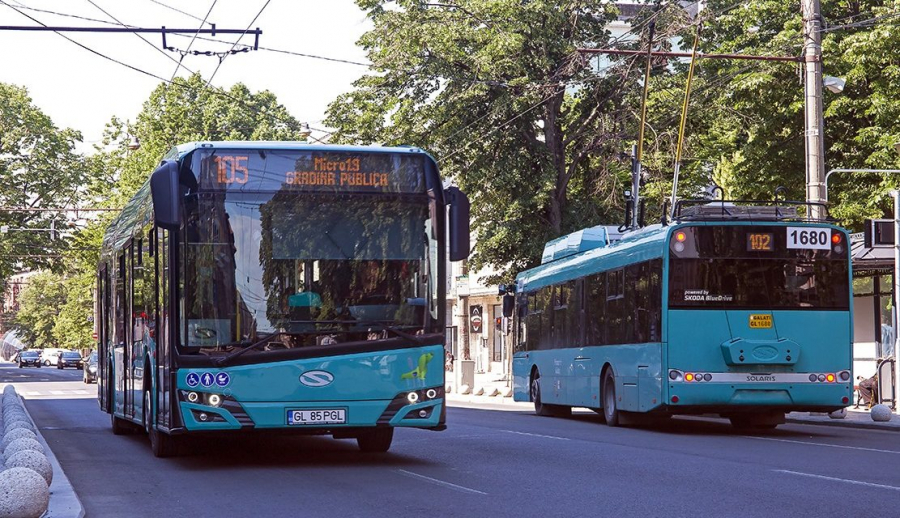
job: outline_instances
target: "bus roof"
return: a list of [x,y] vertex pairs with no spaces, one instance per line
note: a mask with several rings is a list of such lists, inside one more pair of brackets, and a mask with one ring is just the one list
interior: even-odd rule
[[330,152],[384,153],[423,154],[434,160],[430,154],[419,148],[408,146],[391,147],[373,146],[329,145],[310,144],[300,141],[197,141],[175,145],[166,155],[163,159],[179,159],[191,152],[198,149],[233,149],[238,148],[244,150],[288,150]]
[[625,265],[662,257],[668,233],[673,227],[667,227],[657,224],[636,231],[623,234],[621,239],[608,245],[565,257],[522,272],[517,277],[517,290],[522,291],[531,291],[535,289],[582,277],[593,273],[621,267]]

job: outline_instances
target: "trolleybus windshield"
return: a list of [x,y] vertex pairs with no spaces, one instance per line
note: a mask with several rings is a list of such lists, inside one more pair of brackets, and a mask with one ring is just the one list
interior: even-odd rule
[[824,227],[746,226],[698,226],[678,228],[670,238],[669,306],[673,308],[714,309],[814,309],[847,310],[849,306],[849,281],[847,245],[841,232]]

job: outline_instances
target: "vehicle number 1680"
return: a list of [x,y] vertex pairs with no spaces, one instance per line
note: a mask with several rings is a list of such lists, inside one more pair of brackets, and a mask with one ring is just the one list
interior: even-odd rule
[[830,250],[831,246],[831,234],[828,229],[803,227],[787,227],[787,249],[813,249]]

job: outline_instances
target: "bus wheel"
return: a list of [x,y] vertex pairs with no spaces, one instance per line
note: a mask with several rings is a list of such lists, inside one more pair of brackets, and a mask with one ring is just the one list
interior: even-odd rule
[[394,431],[392,427],[384,427],[362,433],[357,438],[358,446],[362,452],[372,453],[383,453],[388,451],[391,445]]
[[536,415],[542,416],[565,417],[571,415],[571,407],[558,405],[544,404],[541,399],[540,376],[539,371],[535,371],[531,383],[531,397],[534,404]]
[[608,369],[604,375],[602,387],[603,411],[607,426],[615,427],[620,425],[620,413],[617,407],[616,401],[615,384],[614,376],[611,369]]

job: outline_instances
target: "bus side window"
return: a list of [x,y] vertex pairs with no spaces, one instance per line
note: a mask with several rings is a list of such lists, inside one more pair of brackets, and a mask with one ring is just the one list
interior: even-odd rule
[[586,292],[588,293],[588,297],[586,321],[589,322],[587,341],[591,345],[602,345],[606,343],[604,332],[604,326],[606,315],[605,311],[606,303],[605,273],[600,273],[590,276],[587,280]]
[[662,273],[662,259],[654,259],[649,262],[649,276],[650,282],[649,289],[648,306],[650,318],[649,341],[661,341],[662,294],[662,285],[661,281]]
[[626,325],[624,311],[625,307],[624,300],[624,269],[613,270],[606,273],[606,288],[607,290],[605,320],[606,344],[620,344],[624,343],[626,332],[625,327]]
[[538,342],[538,349],[545,350],[552,348],[553,331],[553,287],[549,286],[539,290],[538,295],[538,306],[541,311],[541,333]]
[[527,313],[525,317],[525,336],[524,338],[526,350],[532,351],[539,349],[539,342],[541,334],[541,324],[542,312],[538,305],[538,292],[527,293]]
[[557,348],[570,347],[570,330],[567,325],[568,319],[568,313],[570,309],[570,297],[572,289],[572,283],[567,283],[555,287],[556,296],[553,319],[554,329],[552,341],[552,347]]

